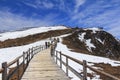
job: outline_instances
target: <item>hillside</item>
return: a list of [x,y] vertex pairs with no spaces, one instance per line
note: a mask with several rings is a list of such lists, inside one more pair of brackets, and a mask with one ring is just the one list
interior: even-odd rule
[[[44,42],[50,42],[50,38],[54,38],[55,37],[60,39],[60,41],[57,46],[56,50],[61,51],[65,54],[77,59],[81,61],[84,60],[86,60],[88,65],[89,65],[97,69],[99,69],[120,78],[120,61],[115,61],[118,60],[119,60],[120,53],[119,49],[119,40],[116,40],[112,35],[101,29],[95,28],[79,29],[75,29],[67,28],[63,26],[59,27],[45,27],[44,29],[42,28],[33,28],[26,30],[22,31],[10,32],[0,34],[1,35],[0,40],[0,59],[0,63],[5,62],[5,61],[10,62],[20,55],[29,48],[34,46],[43,45],[46,43]],[[103,80],[112,80],[98,73],[95,73],[90,70],[88,70],[88,80],[98,80],[102,79]],[[81,71],[83,67],[79,66],[72,62],[70,62],[70,66],[71,65],[77,70],[81,73],[83,72]],[[72,77],[72,80],[78,80],[75,76],[70,73],[70,77]],[[109,54],[109,51],[111,51],[111,54]],[[113,58],[115,60],[112,60]],[[103,57],[98,57],[101,56]],[[114,41],[114,45],[113,43]],[[107,52],[108,50],[108,54]],[[110,59],[111,57],[112,59]],[[105,58],[106,57],[108,58]]]
[[85,53],[86,54],[99,56],[106,57],[113,59],[115,59],[120,60],[120,45],[119,41],[114,38],[111,34],[101,29],[97,28],[88,28],[86,29],[77,29],[72,35],[65,37],[63,43],[65,44],[74,51],[79,52]]
[[2,48],[18,46],[26,45],[34,42],[48,38],[59,36],[65,34],[71,33],[71,35],[64,37],[63,42],[65,44],[70,48],[73,50],[71,51],[81,52],[87,54],[99,56],[106,57],[117,60],[120,60],[120,42],[109,33],[101,29],[97,28],[91,28],[81,29],[83,28],[78,29],[74,29],[68,28],[64,26],[58,26],[56,27],[46,27],[34,28],[28,29],[21,31],[10,32],[2,33],[0,35],[0,48]]
[[22,31],[10,32],[8,32],[0,34],[1,35],[0,38],[0,48],[3,48],[16,46],[20,46],[32,43],[40,40],[52,37],[59,36],[65,34],[70,33],[74,30],[72,29],[70,29],[66,27],[62,26],[59,26],[55,27],[46,27],[34,28]]

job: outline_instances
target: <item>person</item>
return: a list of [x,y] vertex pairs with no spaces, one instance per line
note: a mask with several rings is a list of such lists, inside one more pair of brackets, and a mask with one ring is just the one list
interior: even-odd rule
[[51,45],[51,56],[53,56],[54,52],[54,47],[55,46]]
[[57,38],[57,42],[59,42],[59,38]]
[[45,46],[46,50],[48,45],[47,42],[45,42]]
[[49,48],[50,46],[50,42],[49,41],[47,45],[48,45]]

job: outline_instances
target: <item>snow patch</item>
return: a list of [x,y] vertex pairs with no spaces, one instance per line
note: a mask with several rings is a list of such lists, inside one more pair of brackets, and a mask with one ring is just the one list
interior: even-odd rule
[[79,40],[84,41],[84,37],[86,34],[87,33],[83,33],[78,35],[79,36]]
[[34,28],[22,31],[9,32],[3,33],[0,34],[0,41],[3,41],[9,39],[13,39],[23,37],[30,35],[36,34],[49,31],[54,30],[68,29],[66,27],[62,26],[56,26],[54,27],[44,27]]
[[100,39],[96,38],[100,43],[105,44],[103,43],[105,42]]
[[87,34],[85,33],[81,33],[83,34],[77,35],[79,36],[79,40],[85,43],[87,47],[87,48],[91,53],[92,51],[91,47],[92,48],[97,48],[94,46],[95,45],[91,43],[91,39],[86,40],[85,38],[84,40],[84,36]]
[[[59,42],[57,46],[56,50],[60,51],[64,54],[69,55],[69,56],[79,60],[81,61],[86,60],[88,62],[92,62],[90,63],[86,63],[91,66],[92,65],[94,64],[92,63],[100,63],[111,64],[113,66],[120,66],[120,64],[117,63],[120,63],[120,61],[110,60],[109,58],[105,58],[91,55],[89,55],[81,53],[73,52],[69,50],[71,49],[67,48],[67,46],[63,44],[60,42]],[[79,72],[82,72],[83,68],[81,65],[79,65],[72,61],[70,61],[69,64],[70,65],[76,70]],[[87,77],[87,80],[96,80],[100,80],[100,76],[95,73],[89,69],[87,69],[87,72],[93,74],[94,74],[94,75],[93,79],[90,79],[90,77]],[[69,76],[74,78],[70,79],[72,80],[79,80],[77,76],[75,76],[70,70],[69,72]],[[67,59],[62,57],[64,62],[67,61],[65,60]],[[64,72],[66,69],[64,66],[63,68]]]
[[91,28],[87,28],[83,30],[92,30],[94,34],[95,33],[98,31],[101,31],[101,29],[95,27]]
[[33,43],[27,45],[15,47],[6,48],[0,49],[0,67],[1,69],[1,65],[3,62],[7,62],[8,63],[12,61],[19,56],[23,54],[23,51],[26,51],[30,48],[41,45],[45,45],[45,42],[50,40],[48,39],[44,40],[43,40]]
[[92,49],[90,48],[97,48],[91,43],[91,39],[89,39],[85,41],[86,45],[88,50],[92,52]]

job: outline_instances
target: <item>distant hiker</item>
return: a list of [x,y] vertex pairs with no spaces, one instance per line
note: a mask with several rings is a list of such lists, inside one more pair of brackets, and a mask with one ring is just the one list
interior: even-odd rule
[[55,46],[51,45],[51,56],[53,56],[54,52],[54,47]]
[[55,43],[56,39],[55,37],[53,41],[54,41]]
[[47,45],[48,45],[49,48],[50,46],[50,42],[49,41]]
[[45,42],[45,48],[47,49],[48,44],[49,43]]
[[57,42],[59,42],[59,38],[57,38]]

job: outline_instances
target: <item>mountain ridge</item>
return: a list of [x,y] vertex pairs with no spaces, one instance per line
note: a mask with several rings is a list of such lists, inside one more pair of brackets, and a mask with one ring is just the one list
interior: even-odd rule
[[68,47],[73,48],[73,50],[84,53],[92,55],[101,56],[110,58],[115,59],[120,59],[120,42],[119,44],[118,40],[116,40],[114,36],[113,36],[109,33],[101,29],[97,28],[91,28],[85,29],[79,28],[81,29],[78,29],[71,35],[67,37],[65,37],[63,43],[68,45]]
[[[18,32],[15,34],[21,34],[23,32],[28,31],[28,35],[22,37],[10,38],[9,40],[9,38],[3,41],[0,41],[0,48],[4,48],[9,47],[25,45],[42,39],[53,37],[59,36],[65,34],[71,33],[72,34],[68,36],[63,38],[63,43],[67,45],[69,47],[74,51],[75,51],[87,54],[99,56],[106,57],[113,59],[120,59],[120,44],[119,40],[118,40],[113,36],[109,33],[105,31],[101,28],[94,28],[96,27],[90,28],[68,28],[65,26],[63,26],[57,29],[55,29],[51,27],[45,27],[49,29],[42,32],[39,32],[39,30],[42,30],[42,28],[32,28],[22,31],[17,31],[19,32],[15,31]],[[29,30],[31,30],[31,32],[33,32],[38,29],[39,29],[38,32],[32,33],[30,33]],[[21,33],[17,33],[20,32],[21,32]],[[0,37],[2,37],[1,35]]]

